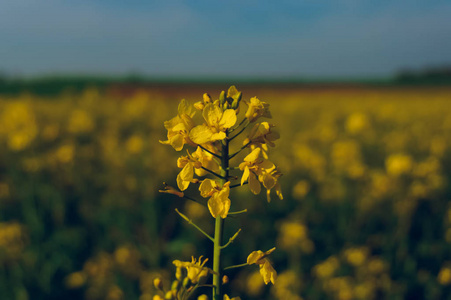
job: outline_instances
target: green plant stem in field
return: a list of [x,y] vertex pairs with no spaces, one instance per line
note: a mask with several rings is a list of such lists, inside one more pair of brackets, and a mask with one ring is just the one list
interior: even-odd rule
[[234,268],[238,268],[246,266],[248,266],[248,265],[247,263],[243,263],[245,264],[234,265],[227,267],[224,268],[224,270],[232,269]]
[[191,225],[194,227],[203,234],[209,239],[214,242],[214,239],[204,231],[198,226],[190,219],[185,215],[176,209],[174,210],[185,220]]
[[[214,248],[213,255],[213,300],[222,300],[223,296],[221,290],[221,278],[222,274],[221,265],[221,247],[223,231],[224,219],[217,215],[215,222]],[[226,182],[226,180],[229,176],[229,141],[226,137],[222,142],[221,161],[221,188]],[[226,136],[228,133],[226,130]]]

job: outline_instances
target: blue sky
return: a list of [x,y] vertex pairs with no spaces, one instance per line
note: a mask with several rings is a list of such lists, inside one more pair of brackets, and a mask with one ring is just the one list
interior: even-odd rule
[[270,78],[291,77],[386,77],[400,69],[451,64],[451,1],[447,0],[377,0],[328,0],[230,1],[194,0],[188,1],[100,0],[1,0],[0,5],[0,72],[13,75],[70,74],[78,73],[119,75],[137,73],[153,76],[202,77],[261,77]]

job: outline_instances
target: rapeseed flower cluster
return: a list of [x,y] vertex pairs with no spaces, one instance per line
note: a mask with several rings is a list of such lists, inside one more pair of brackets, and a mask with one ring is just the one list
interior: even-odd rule
[[[242,94],[233,85],[228,91],[220,94],[219,99],[213,100],[208,94],[204,94],[202,100],[197,102],[192,106],[183,99],[178,106],[178,115],[164,123],[167,133],[167,140],[159,142],[172,146],[176,151],[180,151],[186,146],[191,146],[196,150],[191,153],[187,148],[187,155],[179,157],[177,161],[177,167],[181,169],[176,181],[179,191],[168,185],[161,191],[201,203],[204,203],[188,194],[190,185],[197,185],[201,197],[208,199],[206,205],[211,215],[215,220],[215,234],[213,238],[177,209],[178,214],[200,231],[214,243],[213,269],[204,268],[207,259],[202,262],[200,257],[198,262],[193,258],[191,263],[174,260],[177,270],[176,275],[181,280],[181,268],[186,268],[187,274],[184,280],[189,280],[189,284],[182,284],[183,288],[173,289],[173,297],[179,299],[186,299],[198,286],[199,282],[210,274],[213,274],[213,296],[215,300],[230,298],[221,291],[220,275],[223,271],[220,264],[220,252],[236,239],[241,229],[231,237],[226,245],[221,245],[223,220],[227,218],[233,205],[230,194],[232,188],[248,184],[252,193],[257,194],[261,193],[261,184],[267,191],[267,201],[271,202],[270,193],[273,188],[279,198],[283,199],[281,188],[278,180],[282,174],[268,158],[268,146],[274,147],[279,135],[274,129],[274,125],[266,121],[258,122],[262,118],[271,118],[268,104],[254,97],[247,101],[242,99]],[[275,248],[264,253],[260,250],[250,253],[246,264],[257,264],[260,268],[260,272],[266,285],[270,282],[275,283],[277,274],[267,257]],[[240,147],[234,153],[230,153],[232,142],[252,123],[252,128]],[[246,149],[248,153],[238,167],[232,168],[229,161]],[[233,180],[239,180],[239,176],[231,174],[236,170],[242,171],[240,183],[233,185]]]

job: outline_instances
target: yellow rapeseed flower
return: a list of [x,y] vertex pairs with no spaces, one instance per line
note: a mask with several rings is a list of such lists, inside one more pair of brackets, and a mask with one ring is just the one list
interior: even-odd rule
[[227,137],[225,131],[235,125],[237,119],[235,110],[231,109],[223,110],[219,105],[219,101],[215,101],[214,103],[209,103],[204,106],[202,113],[203,117],[206,123],[197,126],[191,129],[189,136],[192,141],[197,144],[205,144],[209,142],[213,142],[218,140],[222,140]]
[[226,182],[221,189],[216,181],[209,179],[204,179],[199,188],[201,196],[205,198],[210,197],[208,201],[208,207],[211,214],[215,219],[218,215],[222,218],[226,218],[231,205],[231,201],[228,197],[230,192],[230,182]]
[[260,250],[254,251],[248,256],[247,261],[247,265],[256,264],[260,267],[260,273],[266,285],[270,282],[274,284],[277,277],[277,273],[273,267],[272,266],[268,258],[266,257],[268,256],[273,252],[274,252],[276,248],[275,247],[265,252],[263,252]]
[[193,256],[191,262],[183,262],[179,260],[174,260],[173,263],[177,268],[185,268],[187,272],[187,276],[191,281],[194,284],[198,283],[200,280],[207,276],[211,271],[208,267],[204,267],[205,263],[209,260],[208,259],[207,257],[203,262],[202,259],[203,256],[200,256],[198,262]]
[[245,117],[250,121],[248,122],[253,122],[257,120],[260,117],[272,118],[271,114],[269,110],[269,106],[270,105],[265,102],[261,101],[256,97],[252,97],[249,102],[245,102],[248,104],[248,108],[245,114]]
[[261,156],[261,148],[255,148],[250,154],[245,157],[243,162],[239,165],[240,170],[242,170],[243,174],[241,180],[241,184],[242,186],[247,179],[248,181],[251,192],[255,194],[259,194],[261,190],[260,181],[267,190],[267,199],[269,203],[271,199],[270,196],[270,189],[275,188],[277,194],[282,201],[283,197],[281,190],[280,185],[276,180],[282,175],[276,169],[275,165],[271,162]]
[[168,144],[172,146],[176,151],[182,151],[184,144],[189,144],[193,145],[193,142],[190,140],[189,135],[190,130],[194,127],[194,123],[192,119],[195,113],[192,107],[183,99],[180,103],[178,107],[178,115],[170,120],[163,123],[168,132],[167,134],[168,140],[159,142],[163,144]]

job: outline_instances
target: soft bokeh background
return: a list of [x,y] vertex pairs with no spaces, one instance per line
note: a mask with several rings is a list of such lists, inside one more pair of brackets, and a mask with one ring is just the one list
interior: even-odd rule
[[211,244],[175,214],[177,207],[210,233],[214,226],[208,211],[195,203],[158,193],[163,181],[175,185],[177,154],[171,147],[158,143],[167,136],[162,123],[175,115],[178,102],[183,98],[194,104],[206,91],[214,98],[234,83],[246,99],[256,96],[270,104],[273,119],[282,137],[269,155],[285,175],[280,179],[285,198],[267,203],[265,195],[255,196],[242,186],[232,193],[233,209],[249,208],[246,215],[227,219],[226,237],[243,227],[239,239],[224,252],[224,265],[244,263],[251,250],[277,248],[271,258],[280,276],[275,286],[264,286],[256,266],[229,272],[230,282],[224,289],[232,296],[241,295],[243,299],[446,299],[451,293],[451,91],[450,85],[451,34],[449,1],[283,1],[231,1],[224,3],[171,1],[146,3],[139,1],[57,1],[0,1],[0,183],[0,299],[152,299],[154,278],[162,275],[167,286],[174,270],[171,260],[211,254]]

